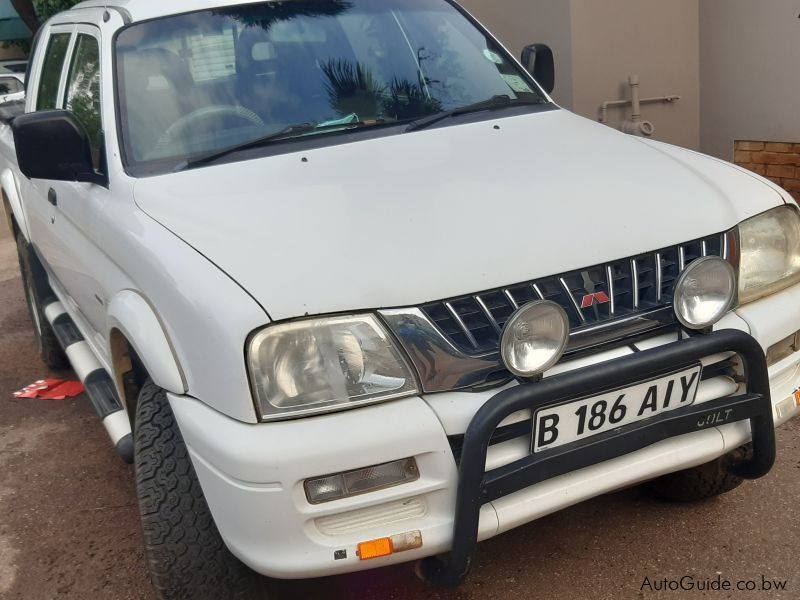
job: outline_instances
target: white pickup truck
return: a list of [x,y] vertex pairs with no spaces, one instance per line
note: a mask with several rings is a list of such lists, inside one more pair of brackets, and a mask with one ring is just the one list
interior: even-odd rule
[[598,494],[646,481],[665,498],[686,501],[714,496],[767,473],[776,458],[774,428],[800,412],[800,211],[787,192],[750,172],[694,152],[623,134],[560,109],[547,95],[553,84],[553,56],[544,45],[530,46],[521,63],[451,0],[338,0],[157,2],[149,0],[91,0],[48,21],[34,43],[25,109],[0,130],[0,181],[8,222],[17,240],[27,299],[42,358],[53,369],[73,365],[121,457],[134,462],[146,551],[153,582],[163,598],[249,597],[265,579],[323,576],[418,560],[418,574],[435,583],[456,585],[467,575],[478,542]]

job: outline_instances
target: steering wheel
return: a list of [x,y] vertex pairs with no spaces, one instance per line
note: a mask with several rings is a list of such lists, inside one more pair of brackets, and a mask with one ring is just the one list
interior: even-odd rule
[[171,125],[167,129],[159,138],[151,154],[158,156],[168,146],[175,140],[180,138],[192,127],[202,121],[216,118],[229,117],[237,118],[257,126],[263,126],[264,122],[256,113],[242,106],[230,105],[214,105],[201,108],[181,117]]

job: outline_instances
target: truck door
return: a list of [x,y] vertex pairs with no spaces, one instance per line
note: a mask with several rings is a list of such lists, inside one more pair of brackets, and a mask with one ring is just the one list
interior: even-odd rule
[[[26,108],[28,112],[57,108],[59,95],[61,89],[65,62],[75,28],[74,25],[63,25],[49,28],[37,46],[32,73],[38,74],[30,89],[36,91],[27,98]],[[59,259],[58,254],[55,248],[52,233],[55,220],[55,208],[48,198],[48,191],[52,182],[20,178],[21,194],[26,198],[26,211],[34,247],[52,274],[51,261]]]
[[[107,263],[95,242],[96,238],[93,234],[93,215],[100,211],[109,196],[109,190],[101,185],[83,182],[38,181],[36,195],[52,208],[52,216],[49,221],[49,234],[40,238],[49,240],[48,247],[41,250],[70,307],[75,320],[89,342],[101,356],[108,356],[105,340],[101,333],[105,326],[105,300],[100,282],[103,266]],[[63,62],[63,74],[55,107],[70,110],[85,129],[90,140],[95,171],[105,171],[105,150],[101,104],[101,75],[100,32],[96,27],[88,25],[76,25],[73,31],[66,58]]]
[[[97,350],[106,355],[105,340],[101,333],[105,327],[105,300],[100,282],[105,262],[103,254],[96,244],[97,238],[94,232],[95,217],[109,199],[109,188],[97,184],[82,182],[52,182],[52,188],[57,195],[55,233],[57,247],[69,264],[56,267],[56,274],[77,307],[80,317],[86,319]],[[62,108],[70,110],[84,127],[90,140],[94,169],[98,172],[105,171],[104,127],[102,122],[100,33],[97,28],[87,25],[77,25],[69,57],[66,63],[66,80],[62,97]]]

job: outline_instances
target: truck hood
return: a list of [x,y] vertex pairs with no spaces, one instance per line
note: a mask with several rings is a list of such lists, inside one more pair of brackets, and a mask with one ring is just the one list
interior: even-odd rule
[[273,320],[312,314],[413,305],[507,285],[606,262],[725,231],[745,219],[782,203],[780,195],[757,177],[724,162],[686,150],[625,135],[561,110],[380,138],[142,179],[135,184],[137,206],[223,269],[265,308]]

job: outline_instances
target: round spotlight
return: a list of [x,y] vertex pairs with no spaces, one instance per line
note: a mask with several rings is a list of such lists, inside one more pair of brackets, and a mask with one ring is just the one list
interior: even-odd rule
[[734,303],[737,285],[735,272],[730,263],[720,257],[706,257],[695,260],[687,267],[677,280],[674,291],[674,308],[679,321],[687,328],[697,330],[709,328],[719,321],[730,309]]
[[569,338],[569,322],[566,312],[556,303],[549,301],[537,301],[525,305],[514,313],[504,327],[501,342],[501,355],[505,366],[516,376],[530,378],[542,374],[558,362],[563,354]]

